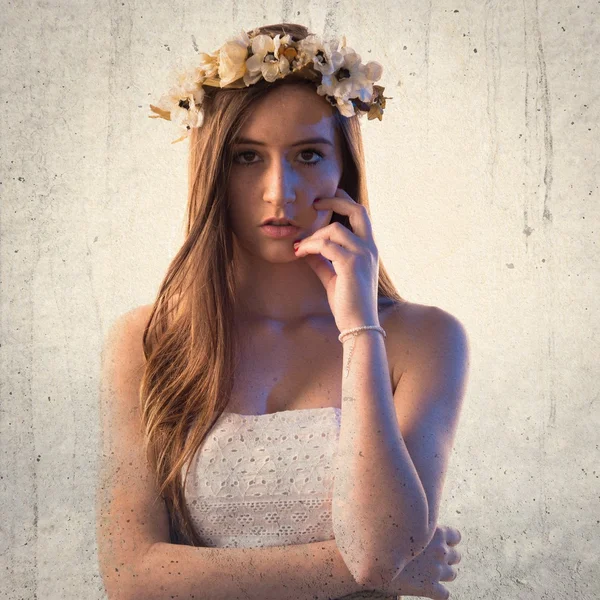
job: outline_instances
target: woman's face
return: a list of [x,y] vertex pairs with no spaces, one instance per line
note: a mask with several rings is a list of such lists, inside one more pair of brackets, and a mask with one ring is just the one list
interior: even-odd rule
[[[330,223],[332,211],[316,211],[312,206],[314,199],[334,197],[342,172],[342,156],[340,134],[336,131],[332,106],[314,90],[302,85],[285,85],[272,91],[258,102],[232,148],[233,162],[228,188],[230,219],[237,242],[248,252],[276,262],[284,262],[296,259],[292,246],[296,239],[303,239]],[[281,238],[273,238],[266,235],[260,224],[267,218],[286,218],[296,221],[300,228],[297,235]],[[312,138],[323,138],[308,142]]]

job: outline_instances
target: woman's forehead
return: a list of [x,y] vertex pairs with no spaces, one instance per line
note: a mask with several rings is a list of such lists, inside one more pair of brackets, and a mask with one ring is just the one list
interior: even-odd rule
[[332,107],[324,98],[305,86],[293,86],[289,85],[278,88],[259,100],[254,107],[240,132],[239,138],[252,139],[272,143],[278,138],[282,144],[292,144],[297,141],[307,138],[322,137],[335,143],[335,133],[336,125]]

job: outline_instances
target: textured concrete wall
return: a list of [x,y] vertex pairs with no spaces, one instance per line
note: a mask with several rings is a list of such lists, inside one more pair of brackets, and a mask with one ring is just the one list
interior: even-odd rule
[[299,2],[186,2],[130,1],[86,2],[2,2],[1,36],[1,249],[0,578],[3,597],[14,599],[102,599],[104,594],[97,566],[94,517],[98,433],[97,396],[100,343],[111,321],[126,309],[152,300],[157,285],[182,239],[187,143],[170,145],[174,132],[166,121],[148,119],[148,103],[157,101],[176,58],[216,49],[230,34],[262,24],[294,20],[321,34],[342,33],[364,59],[381,61],[388,105],[383,121],[363,121],[374,229],[382,261],[393,275],[401,294],[411,301],[437,305],[457,316],[469,331],[472,359],[468,391],[446,484],[439,523],[457,526],[463,534],[458,579],[448,585],[453,597],[464,599],[590,599],[600,597],[599,555],[598,374],[599,350],[598,289],[598,76],[599,6],[596,1],[552,2],[548,0]]

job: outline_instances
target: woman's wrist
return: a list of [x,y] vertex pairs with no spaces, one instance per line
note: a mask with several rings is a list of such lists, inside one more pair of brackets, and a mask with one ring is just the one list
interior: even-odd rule
[[[349,570],[340,552],[334,539],[325,543],[333,545],[331,547],[333,563],[333,572],[334,576],[345,590],[343,598],[349,600],[355,597],[354,594],[356,594],[356,599],[360,598],[359,592],[373,592],[373,596],[369,595],[369,598],[376,598],[376,593],[372,585],[362,584],[357,582]],[[382,598],[387,597],[379,590],[382,594]]]

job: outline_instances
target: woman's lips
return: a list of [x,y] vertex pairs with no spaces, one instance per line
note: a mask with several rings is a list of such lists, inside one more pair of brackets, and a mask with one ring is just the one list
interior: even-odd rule
[[281,238],[288,237],[293,235],[297,235],[300,230],[300,227],[288,225],[284,226],[266,225],[262,225],[261,230],[268,236],[274,238]]

